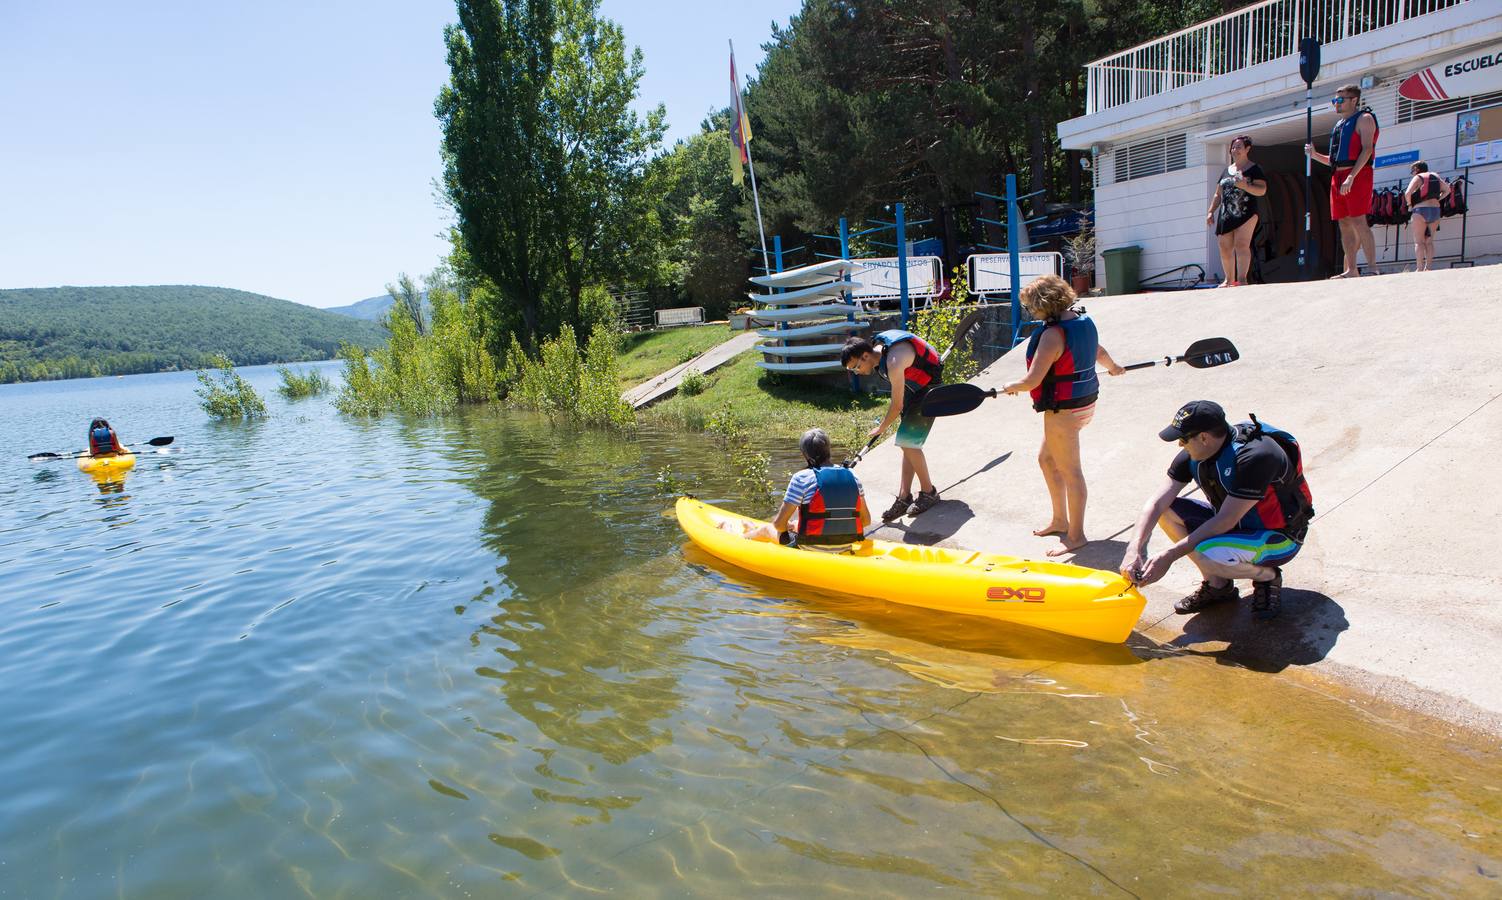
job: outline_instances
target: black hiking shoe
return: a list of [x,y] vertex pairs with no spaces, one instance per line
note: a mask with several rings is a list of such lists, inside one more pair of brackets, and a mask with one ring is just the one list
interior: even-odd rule
[[889,523],[903,516],[913,501],[912,495],[908,494],[896,498],[894,502],[887,510],[882,513],[881,518],[884,523]]
[[938,503],[940,498],[937,491],[929,492],[920,490],[913,501],[911,507],[908,511],[909,515],[916,516],[930,509]]
[[1193,593],[1179,600],[1174,606],[1175,612],[1181,614],[1190,614],[1222,602],[1239,600],[1239,594],[1233,581],[1220,588],[1213,587],[1206,581],[1202,581],[1198,589]]
[[1270,620],[1278,617],[1281,612],[1281,588],[1282,582],[1281,569],[1273,567],[1275,574],[1274,578],[1268,581],[1254,582],[1252,608],[1254,617],[1260,620]]

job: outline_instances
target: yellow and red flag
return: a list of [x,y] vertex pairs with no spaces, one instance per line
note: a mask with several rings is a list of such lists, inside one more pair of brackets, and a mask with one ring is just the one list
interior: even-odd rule
[[731,139],[731,167],[733,184],[740,185],[744,182],[742,167],[749,162],[749,150],[748,145],[751,139],[751,129],[744,105],[739,83],[738,73],[732,48],[730,56],[730,67],[731,93],[729,134]]

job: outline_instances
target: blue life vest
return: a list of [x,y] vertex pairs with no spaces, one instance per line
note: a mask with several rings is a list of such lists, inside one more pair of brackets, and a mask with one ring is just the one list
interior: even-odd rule
[[851,470],[842,466],[829,466],[813,469],[816,485],[814,492],[807,502],[800,505],[797,543],[817,545],[850,544],[862,539],[860,514],[863,502],[856,477]]
[[898,329],[890,329],[874,335],[873,341],[882,348],[882,359],[879,369],[882,378],[888,378],[886,366],[890,349],[903,342],[910,342],[915,352],[915,362],[904,370],[904,377],[908,390],[914,392],[923,391],[942,380],[942,363],[938,355],[929,344],[910,332]]
[[1330,164],[1332,168],[1346,168],[1354,166],[1363,148],[1357,126],[1362,115],[1372,115],[1374,126],[1371,151],[1374,159],[1380,126],[1373,112],[1368,108],[1362,108],[1356,114],[1336,122],[1332,129],[1329,147]]
[[1065,343],[1063,352],[1045,375],[1042,383],[1030,392],[1035,410],[1041,412],[1082,408],[1095,402],[1099,391],[1099,381],[1095,368],[1098,346],[1098,332],[1092,320],[1082,313],[1072,320],[1052,320],[1031,335],[1026,353],[1026,362],[1030,367],[1043,335],[1048,328],[1055,327],[1061,329]]
[[1210,464],[1212,479],[1201,477],[1202,463],[1190,459],[1190,471],[1214,509],[1219,510],[1237,478],[1237,452],[1251,441],[1265,438],[1274,441],[1284,453],[1288,463],[1284,473],[1272,481],[1256,504],[1236,525],[1241,530],[1279,530],[1300,544],[1305,540],[1309,523],[1315,514],[1311,493],[1302,471],[1301,450],[1296,438],[1288,432],[1260,423],[1253,414],[1250,421],[1238,424],[1221,450]]
[[107,427],[102,427],[91,430],[89,438],[89,449],[90,455],[101,455],[117,453],[116,442],[113,430]]

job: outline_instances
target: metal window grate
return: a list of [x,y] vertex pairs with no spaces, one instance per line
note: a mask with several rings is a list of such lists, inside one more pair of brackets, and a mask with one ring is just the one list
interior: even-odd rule
[[1440,101],[1411,101],[1400,96],[1397,99],[1397,109],[1396,122],[1407,123],[1422,119],[1451,114],[1469,109],[1502,103],[1502,91],[1488,93],[1456,98]]
[[1187,165],[1187,134],[1180,133],[1133,144],[1115,150],[1115,172],[1114,181],[1118,183],[1184,169]]

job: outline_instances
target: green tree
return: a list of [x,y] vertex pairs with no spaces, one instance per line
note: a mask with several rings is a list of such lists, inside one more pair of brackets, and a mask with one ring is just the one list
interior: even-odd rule
[[399,275],[396,285],[387,284],[387,291],[394,301],[394,308],[409,319],[418,335],[423,337],[429,332],[423,309],[424,301],[424,293],[419,291],[411,277],[404,272]]
[[[443,187],[458,219],[458,231],[470,264],[498,289],[486,297],[487,303],[511,305],[520,316],[523,336],[529,344],[537,337],[554,268],[557,243],[550,206],[563,168],[560,147],[548,104],[548,80],[553,69],[557,21],[554,0],[457,0],[458,23],[444,29],[450,81],[441,91],[434,107],[442,127]],[[495,309],[497,320],[507,320],[506,310]]]

